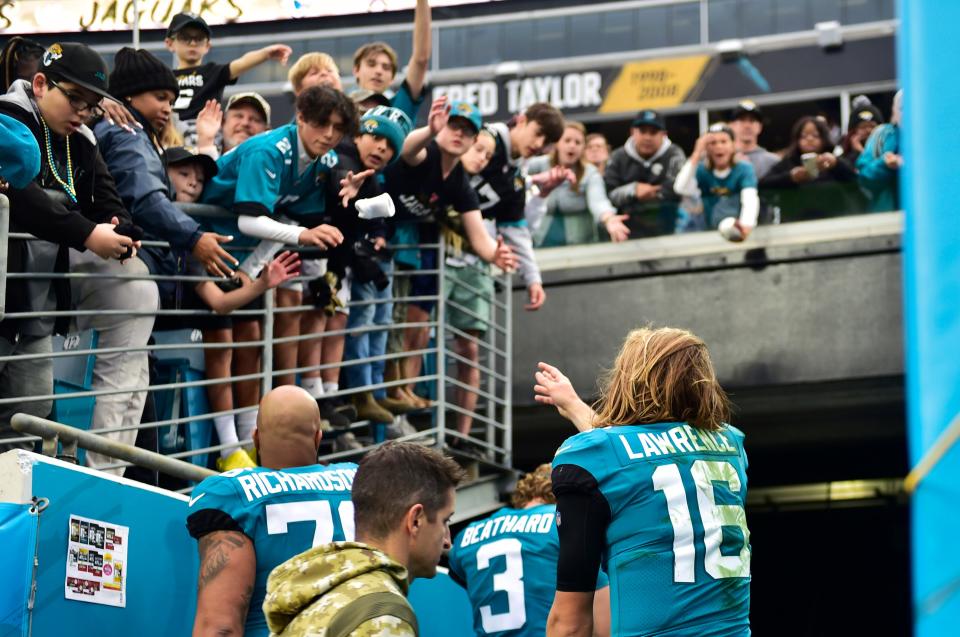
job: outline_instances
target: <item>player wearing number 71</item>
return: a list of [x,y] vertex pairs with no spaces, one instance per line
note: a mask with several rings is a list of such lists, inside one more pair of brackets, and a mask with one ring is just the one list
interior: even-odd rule
[[262,467],[237,469],[203,480],[193,491],[186,525],[191,536],[198,540],[200,559],[197,606],[193,636],[266,637],[269,633],[261,607],[265,596],[267,577],[274,568],[299,553],[325,543],[354,539],[354,510],[350,494],[357,467],[355,463],[316,465],[321,419],[316,400],[300,387],[285,385],[272,390],[261,400],[254,440]]
[[547,637],[588,636],[591,631],[593,590],[598,565],[603,561],[610,579],[611,636],[622,637],[635,635],[737,637],[749,636],[750,545],[745,513],[747,461],[741,432],[725,422],[729,415],[729,401],[719,385],[705,343],[687,330],[663,328],[634,330],[628,336],[602,387],[596,412],[579,399],[568,379],[556,368],[541,362],[535,389],[538,402],[553,405],[581,431],[562,444],[554,458],[552,480],[557,503],[560,546],[556,594],[547,625]]

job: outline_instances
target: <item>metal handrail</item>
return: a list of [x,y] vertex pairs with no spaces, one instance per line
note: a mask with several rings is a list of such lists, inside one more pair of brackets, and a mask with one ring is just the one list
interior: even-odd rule
[[14,414],[11,423],[15,430],[39,436],[43,441],[44,452],[48,455],[54,455],[58,442],[63,444],[63,456],[75,460],[77,446],[82,447],[91,451],[123,460],[184,480],[198,482],[217,473],[189,463],[108,439],[63,424],[26,414]]

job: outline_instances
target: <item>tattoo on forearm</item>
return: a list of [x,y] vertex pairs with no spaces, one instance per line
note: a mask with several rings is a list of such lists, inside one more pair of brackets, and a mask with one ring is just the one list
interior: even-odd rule
[[198,589],[201,590],[224,570],[229,562],[229,552],[242,547],[244,543],[243,539],[230,532],[213,532],[199,539],[200,569],[198,581]]

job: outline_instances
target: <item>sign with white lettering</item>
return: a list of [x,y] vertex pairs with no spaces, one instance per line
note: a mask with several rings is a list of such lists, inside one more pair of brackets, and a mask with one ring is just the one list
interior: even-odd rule
[[[197,13],[211,25],[241,22],[254,22],[410,10],[415,8],[416,0],[341,0],[334,2],[327,0],[139,0],[138,5],[140,28],[145,29],[166,28],[172,16],[179,12]],[[85,31],[127,30],[132,28],[134,17],[134,0],[61,0],[57,2],[42,0],[0,0],[0,34],[28,34]],[[496,0],[430,0],[433,7],[500,1]]]

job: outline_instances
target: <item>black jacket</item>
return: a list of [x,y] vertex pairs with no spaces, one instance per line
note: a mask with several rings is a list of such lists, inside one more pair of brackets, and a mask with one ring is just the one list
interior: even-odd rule
[[[673,232],[680,197],[674,190],[674,183],[687,158],[680,147],[665,139],[664,145],[647,161],[640,157],[635,148],[632,138],[628,138],[624,146],[614,151],[604,171],[604,180],[609,199],[617,208],[619,213],[631,215],[627,225],[631,228],[632,238]],[[651,200],[638,200],[634,194],[637,182],[662,186],[658,198]]]
[[[7,94],[0,97],[0,111],[26,125],[33,133],[41,150],[41,170],[34,183],[21,190],[11,190],[6,194],[10,200],[10,232],[30,233],[46,241],[10,240],[8,244],[8,272],[66,272],[69,268],[68,246],[82,251],[84,242],[97,223],[109,222],[112,217],[117,217],[121,223],[129,222],[130,218],[117,193],[115,184],[98,150],[92,132],[84,126],[70,137],[70,152],[77,203],[65,206],[51,199],[40,188],[63,191],[52,175],[38,113],[27,82],[19,81],[14,83]],[[51,310],[46,301],[51,280],[8,279],[5,309],[6,313]],[[0,323],[0,337],[13,338],[25,329],[33,336],[49,335],[52,322],[27,322],[7,319]],[[58,310],[70,309],[70,284],[64,279],[53,280]],[[65,176],[66,168],[64,139],[52,133],[51,143],[59,175]],[[58,320],[54,330],[64,331],[67,325],[65,320]]]

